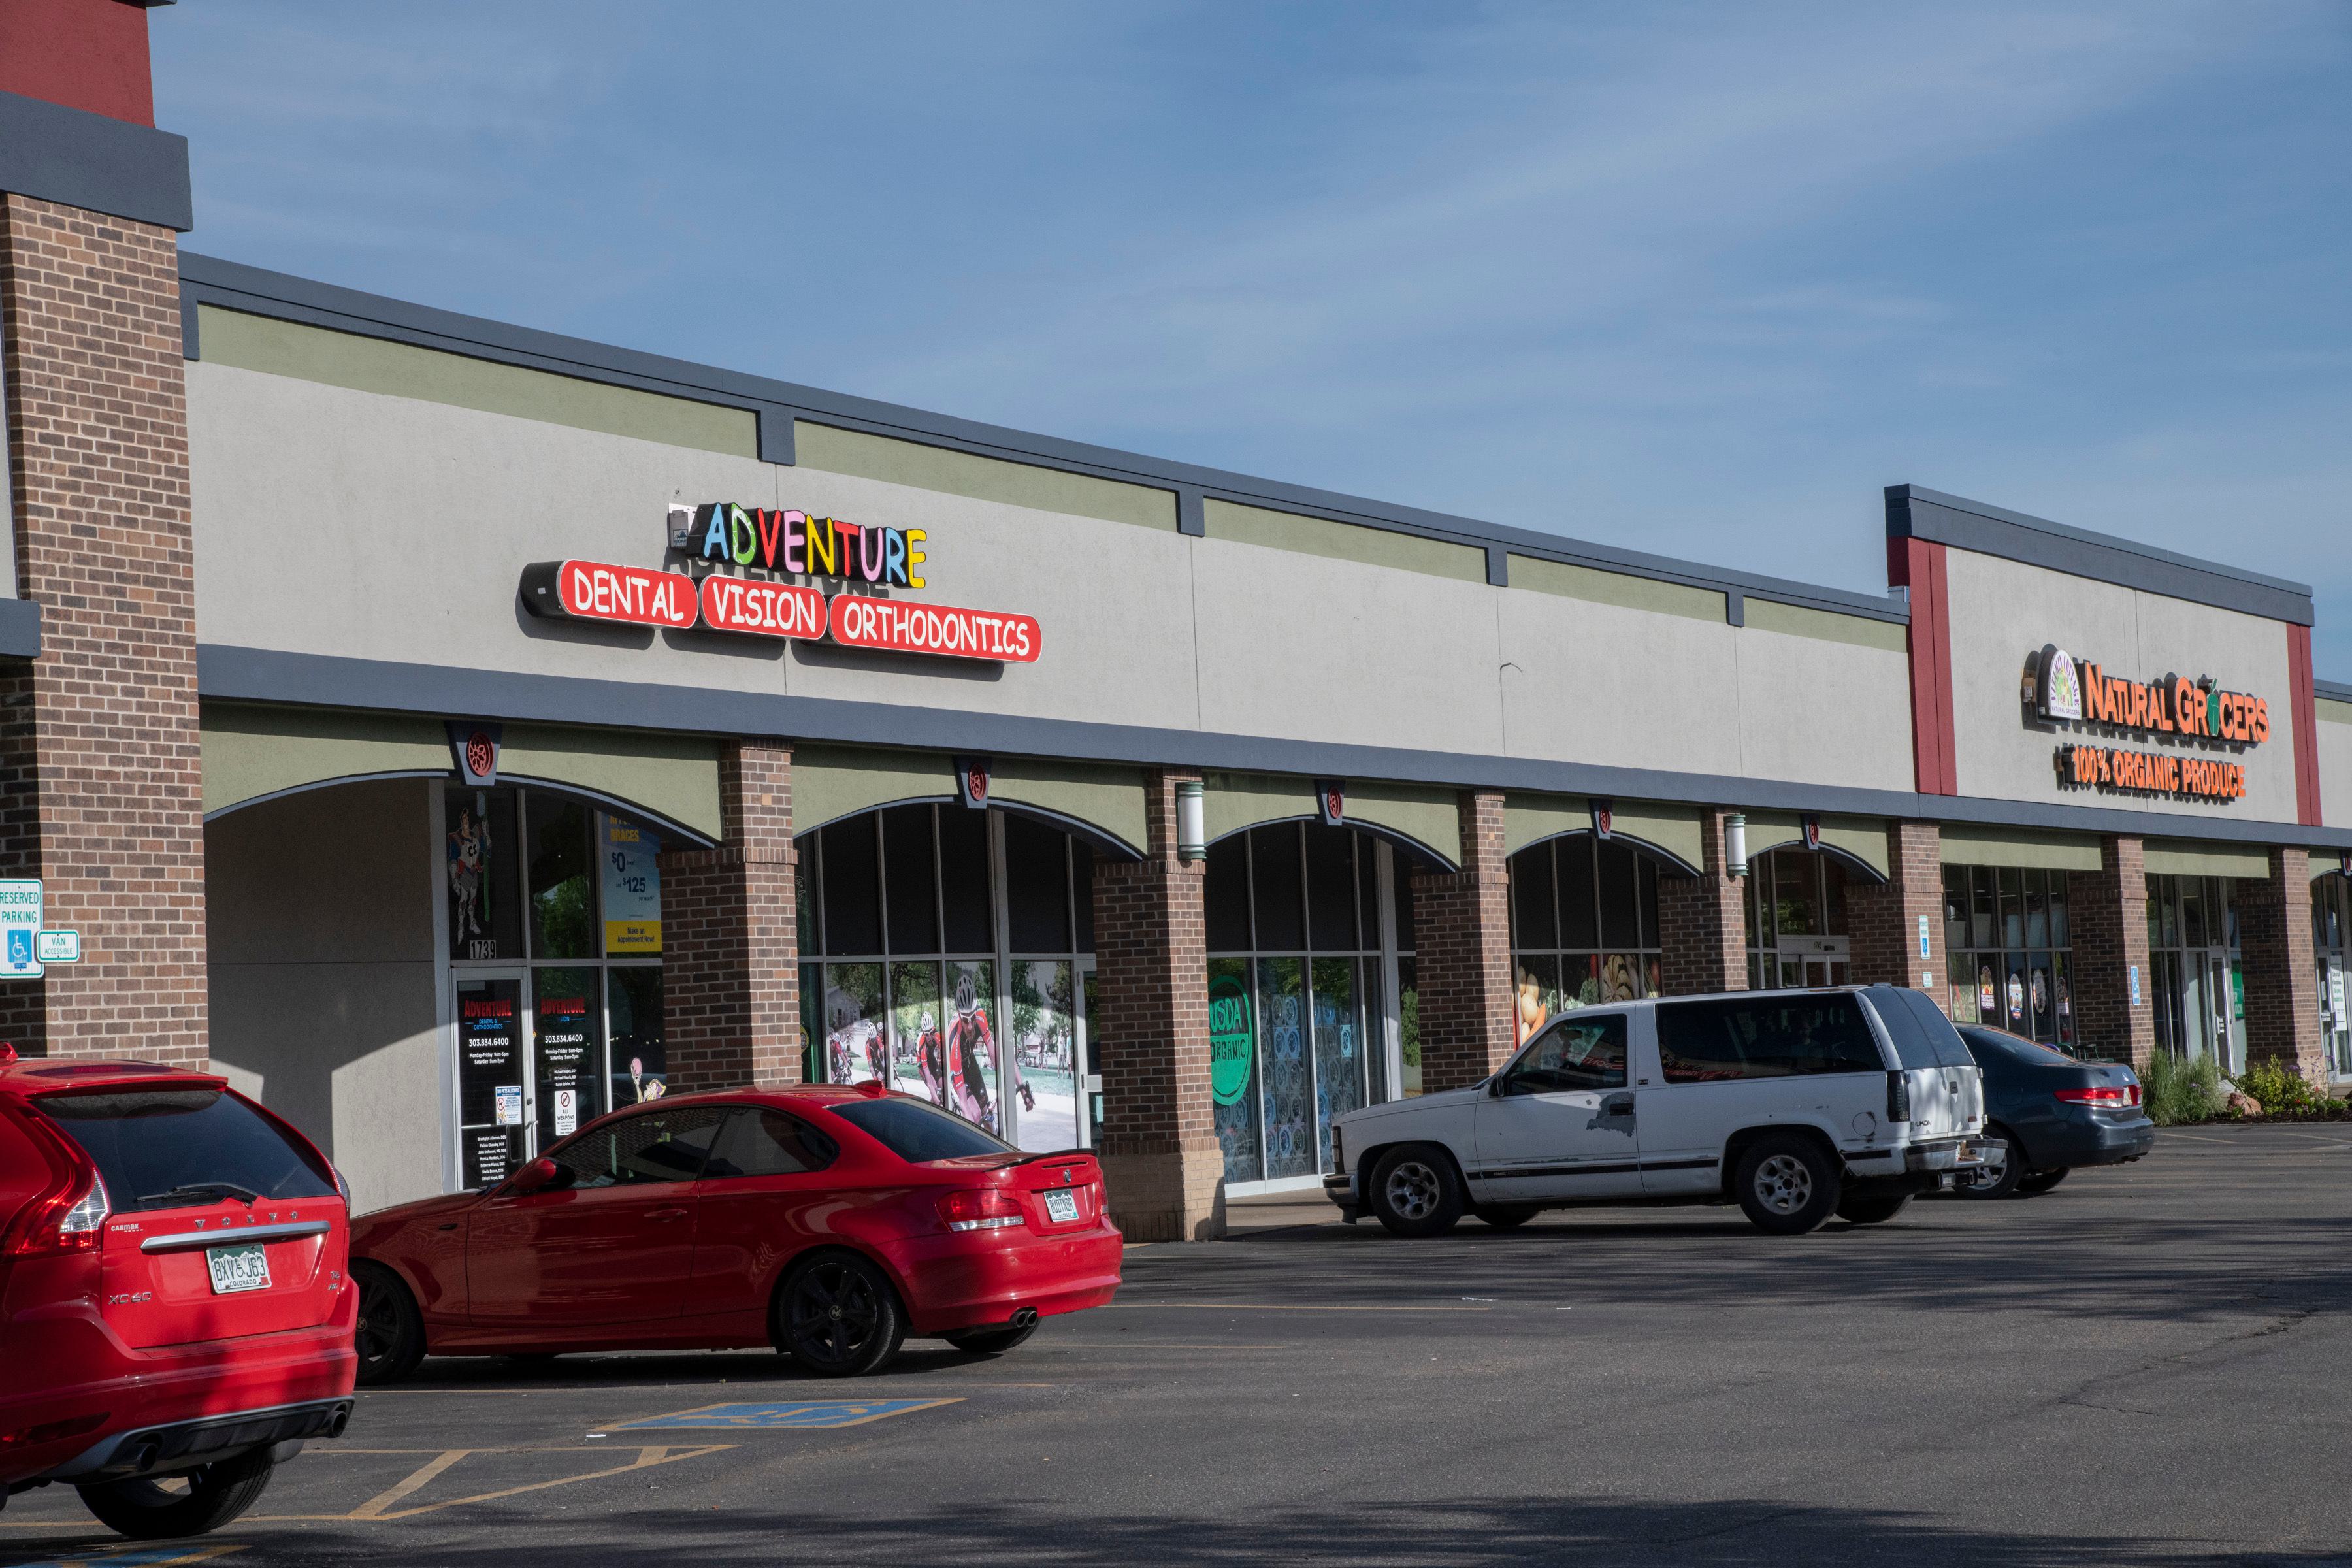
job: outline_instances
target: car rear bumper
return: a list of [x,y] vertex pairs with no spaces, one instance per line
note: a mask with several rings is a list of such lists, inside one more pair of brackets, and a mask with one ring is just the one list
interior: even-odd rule
[[2030,1152],[2033,1164],[2045,1170],[2117,1163],[2144,1157],[2154,1147],[2156,1125],[2144,1115],[2126,1121],[2088,1115],[2042,1129],[2031,1139]]
[[246,1453],[255,1448],[310,1438],[341,1436],[356,1402],[350,1396],[242,1411],[163,1425],[146,1425],[109,1436],[41,1479],[80,1486],[182,1471]]
[[1002,1232],[938,1237],[910,1246],[898,1261],[907,1292],[910,1331],[919,1336],[1008,1322],[1021,1308],[1033,1308],[1043,1318],[1108,1304],[1119,1285],[1124,1237],[1107,1221],[1080,1231],[1056,1235],[1023,1231],[1012,1241]]

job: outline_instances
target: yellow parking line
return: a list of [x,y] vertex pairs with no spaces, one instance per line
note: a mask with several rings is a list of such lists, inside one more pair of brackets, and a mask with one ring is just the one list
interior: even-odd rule
[[371,1519],[382,1517],[390,1508],[419,1489],[466,1457],[471,1450],[462,1448],[445,1451],[402,1481],[359,1506],[349,1515],[353,1519]]
[[467,1455],[503,1452],[614,1452],[612,1448],[519,1449],[481,1449],[445,1451],[398,1486],[347,1514],[249,1515],[246,1522],[388,1522],[413,1518],[454,1507],[493,1500],[565,1485],[604,1479],[720,1452],[735,1446],[721,1444],[689,1447],[651,1447],[639,1448],[634,1461],[582,1474],[501,1489],[405,1509],[392,1509],[389,1504],[417,1490]]

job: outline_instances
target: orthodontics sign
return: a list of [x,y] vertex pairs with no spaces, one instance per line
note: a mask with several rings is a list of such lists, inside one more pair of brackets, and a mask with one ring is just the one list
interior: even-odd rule
[[2113,676],[2097,664],[2078,660],[2053,645],[2029,658],[2021,698],[2031,720],[2045,726],[2077,726],[2123,731],[2128,739],[2153,742],[2162,737],[2214,755],[2134,750],[2128,747],[2066,742],[2057,746],[2053,759],[2059,787],[2172,798],[2207,804],[2227,804],[2246,795],[2246,766],[2233,758],[2270,739],[2270,717],[2266,699],[2223,689],[2210,677],[2190,678],[2169,674],[2146,683]]
[[[749,636],[834,642],[845,647],[1008,662],[1036,662],[1043,645],[1039,622],[1026,615],[905,602],[886,596],[891,589],[923,590],[926,531],[852,522],[798,511],[709,502],[698,508],[671,508],[668,547],[687,559],[686,573],[572,559],[534,563],[523,571],[520,591],[526,609],[535,616]],[[838,593],[780,578],[838,579]]]

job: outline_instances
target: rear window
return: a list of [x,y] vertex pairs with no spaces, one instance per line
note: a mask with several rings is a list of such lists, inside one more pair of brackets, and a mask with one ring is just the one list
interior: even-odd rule
[[207,1205],[225,1198],[297,1199],[335,1195],[333,1184],[270,1120],[223,1090],[199,1089],[155,1089],[43,1097],[33,1103],[97,1164],[116,1212]]
[[1954,1026],[1924,991],[1882,984],[1870,987],[1869,995],[1905,1069],[1927,1069],[1976,1066],[1975,1061]]
[[911,1099],[891,1098],[837,1102],[829,1109],[908,1162],[918,1163],[976,1155],[1018,1152],[1013,1147],[959,1117]]
[[1999,1052],[2014,1061],[2035,1066],[2079,1066],[2077,1059],[2052,1047],[2002,1032],[1978,1027],[1960,1031],[1966,1043],[1972,1048],[1980,1047]]
[[1885,1061],[1853,996],[1815,994],[1661,1005],[1656,1012],[1661,1063],[1666,1082],[1673,1084],[1885,1070]]

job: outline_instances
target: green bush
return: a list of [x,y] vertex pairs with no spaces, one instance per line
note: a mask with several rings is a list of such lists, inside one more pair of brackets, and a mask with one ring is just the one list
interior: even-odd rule
[[2252,1063],[2239,1078],[2239,1087],[2261,1104],[2267,1114],[2297,1115],[2323,1113],[2337,1109],[2336,1102],[2314,1088],[2288,1068],[2273,1060]]
[[2162,1127],[2210,1120],[2219,1112],[2223,1100],[2218,1067],[2210,1057],[2187,1061],[2159,1047],[2142,1076],[2145,1103],[2151,1120]]

